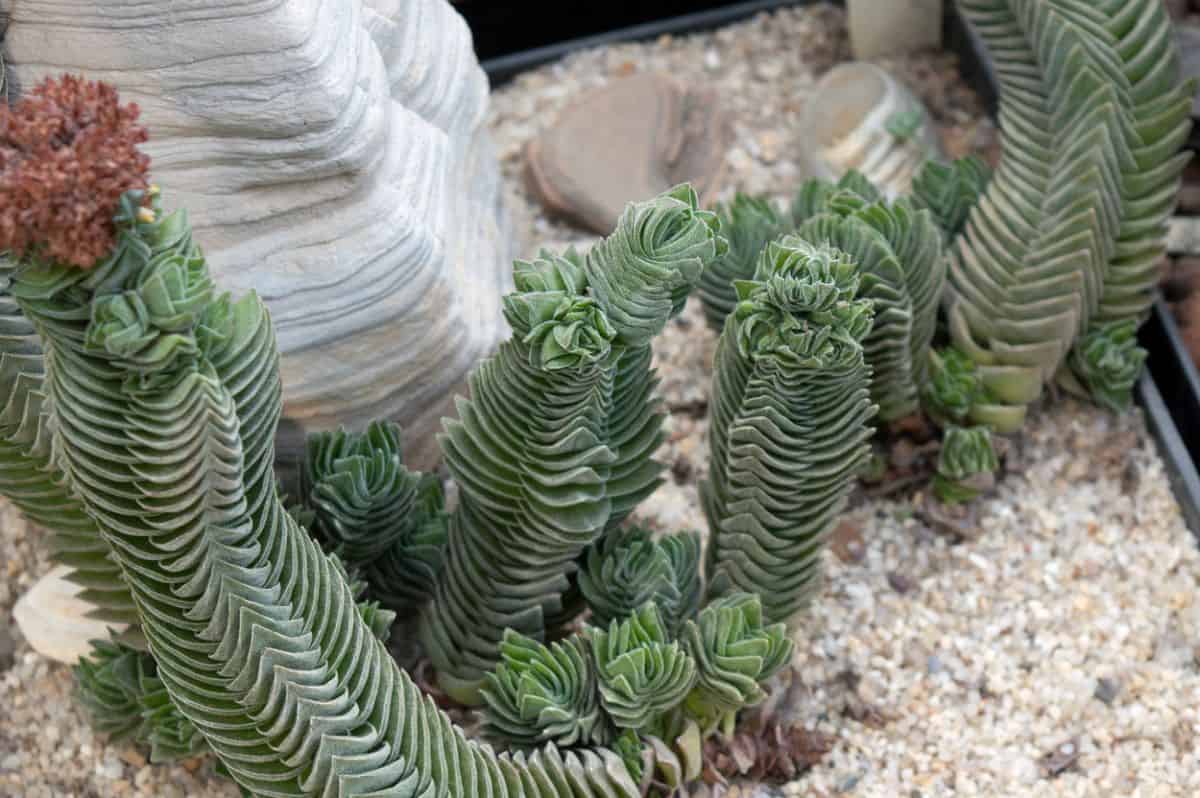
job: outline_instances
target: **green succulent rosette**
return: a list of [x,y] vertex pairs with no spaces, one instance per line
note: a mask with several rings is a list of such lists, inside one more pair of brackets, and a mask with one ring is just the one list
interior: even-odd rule
[[966,423],[972,407],[985,399],[983,383],[973,361],[951,346],[940,352],[930,352],[929,379],[922,388],[923,407],[933,420],[941,425]]
[[699,536],[694,533],[679,533],[656,540],[648,529],[637,525],[617,531],[589,549],[585,567],[580,571],[578,582],[583,597],[592,614],[591,623],[603,627],[630,616],[649,601],[657,607],[669,634],[674,635],[698,609],[702,590]]
[[[313,519],[309,530],[329,550],[335,552],[365,580],[370,595],[393,613],[410,613],[429,600],[442,565],[447,529],[441,487],[436,477],[408,471],[403,465],[401,428],[394,423],[376,421],[359,435],[340,430],[310,434],[301,479],[301,493]],[[379,607],[373,607],[369,617],[382,623]]]
[[982,159],[974,154],[946,163],[931,159],[926,161],[913,179],[912,192],[913,200],[917,207],[930,210],[947,240],[952,240],[960,234],[970,213],[984,192],[991,177],[991,169]]
[[75,666],[76,696],[84,707],[94,728],[114,741],[127,740],[150,749],[151,762],[161,763],[193,756],[207,751],[206,742],[194,725],[174,706],[162,682],[157,676],[155,663],[151,655],[115,641],[92,641],[92,651]]
[[946,428],[934,478],[933,487],[937,497],[948,503],[958,503],[972,500],[993,487],[995,483],[995,472],[999,467],[999,461],[992,440],[992,433],[989,428],[980,426],[965,428],[952,425]]
[[502,660],[494,672],[488,675],[482,693],[485,704],[484,731],[492,738],[518,748],[533,748],[549,742],[563,747],[583,747],[609,743],[611,730],[600,705],[595,664],[587,638],[577,635],[547,646],[510,630],[505,635],[501,645]]
[[745,593],[735,593],[716,599],[702,610],[697,619],[688,623],[682,637],[684,646],[697,664],[697,682],[684,703],[686,713],[695,720],[705,735],[719,727],[725,735],[731,734],[737,711],[759,704],[767,697],[763,684],[789,663],[792,647],[785,624],[765,624],[759,596]]
[[918,411],[919,388],[926,380],[928,354],[937,323],[937,312],[945,281],[944,243],[932,215],[904,199],[889,203],[859,174],[851,172],[837,184],[810,180],[799,191],[793,205],[793,217],[798,225],[796,235],[811,243],[837,247],[855,264],[860,280],[857,295],[874,303],[874,326],[863,342],[866,360],[872,368],[872,398],[883,421],[893,421]]
[[1134,387],[1142,372],[1148,352],[1137,344],[1137,322],[1132,319],[1094,327],[1080,339],[1072,351],[1068,361],[1071,375],[1062,374],[1060,382],[1070,389],[1088,396],[1098,405],[1114,412],[1122,412],[1131,406]]
[[696,664],[678,643],[670,640],[657,607],[648,603],[624,621],[613,621],[607,629],[592,628],[590,634],[597,669],[602,706],[618,729],[654,730],[667,713],[677,709],[696,681]]

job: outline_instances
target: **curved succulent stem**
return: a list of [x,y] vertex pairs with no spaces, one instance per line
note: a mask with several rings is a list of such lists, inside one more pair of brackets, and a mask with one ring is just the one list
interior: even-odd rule
[[841,252],[790,236],[768,245],[759,262],[754,280],[738,283],[740,301],[718,342],[710,416],[711,469],[701,491],[711,530],[707,558],[710,595],[744,592],[760,593],[767,619],[787,622],[804,605],[817,585],[824,541],[856,475],[867,461],[874,408],[869,398],[870,369],[865,360],[862,343],[871,327],[871,301],[856,298],[859,281],[855,265]]
[[502,631],[508,627],[535,639],[543,639],[547,624],[561,622],[568,613],[570,578],[583,551],[620,520],[657,485],[660,467],[648,459],[661,440],[661,416],[654,401],[649,342],[682,307],[705,265],[725,248],[713,215],[699,209],[696,194],[686,185],[649,201],[628,206],[614,233],[581,258],[570,252],[560,257],[547,253],[515,270],[517,292],[505,298],[505,312],[515,336],[470,376],[471,399],[459,401],[459,420],[447,422],[441,441],[447,464],[460,489],[460,502],[450,524],[446,561],[422,624],[422,637],[448,694],[465,703],[479,703],[483,677],[498,663]]
[[1148,305],[1155,259],[1162,247],[1165,221],[1186,156],[1176,155],[1189,127],[1191,88],[1178,80],[1177,57],[1163,6],[1154,0],[1105,0],[1095,3],[1062,3],[1043,0],[963,0],[959,3],[994,55],[999,79],[1004,156],[991,182],[970,215],[952,253],[947,313],[954,344],[977,363],[990,401],[976,408],[971,418],[1006,434],[1022,426],[1026,408],[1061,367],[1077,338],[1095,325],[1139,316]]
[[799,225],[796,235],[814,244],[827,244],[844,251],[857,266],[861,279],[858,295],[874,303],[874,325],[863,343],[866,359],[872,370],[872,399],[878,406],[881,420],[892,421],[917,411],[919,388],[926,380],[929,348],[935,331],[937,311],[946,278],[942,239],[930,211],[917,209],[905,198],[890,204],[883,200],[864,178],[851,171],[838,185],[814,180],[801,188],[793,205],[793,217]]
[[528,757],[496,757],[489,749],[467,741],[398,668],[362,617],[336,560],[324,555],[277,499],[270,463],[279,406],[276,349],[263,305],[254,295],[237,302],[213,295],[203,262],[181,214],[163,218],[155,211],[119,221],[119,244],[112,257],[88,272],[34,259],[21,263],[8,289],[39,335],[44,353],[45,424],[55,479],[94,521],[128,585],[163,684],[179,712],[198,729],[238,783],[257,796],[400,794],[635,795],[636,789],[616,754],[600,752],[561,754],[551,747]]

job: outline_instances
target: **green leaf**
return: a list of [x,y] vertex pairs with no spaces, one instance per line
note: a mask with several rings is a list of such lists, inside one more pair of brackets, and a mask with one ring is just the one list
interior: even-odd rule
[[588,639],[578,635],[547,646],[510,630],[506,633],[501,646],[502,660],[494,672],[488,675],[482,693],[485,702],[484,729],[489,736],[512,746],[530,748],[551,742],[561,746],[583,746],[608,743],[612,732],[600,707],[595,664]]
[[994,473],[999,467],[998,457],[993,446],[991,429],[980,426],[967,428],[951,425],[945,430],[933,485],[935,493],[945,502],[954,503],[969,501],[992,488],[995,480]]
[[715,600],[702,610],[697,620],[689,621],[683,634],[684,646],[697,664],[698,681],[685,702],[686,711],[700,726],[705,735],[721,727],[725,734],[731,733],[735,715],[740,709],[760,703],[768,696],[762,685],[789,662],[792,644],[784,624],[765,625],[760,597],[746,593],[734,593]]
[[677,642],[671,642],[658,610],[653,604],[648,603],[624,621],[613,621],[607,629],[593,628],[590,633],[598,673],[601,701],[612,722],[620,729],[649,730],[652,734],[663,716],[678,707],[694,684],[696,676],[695,662]]

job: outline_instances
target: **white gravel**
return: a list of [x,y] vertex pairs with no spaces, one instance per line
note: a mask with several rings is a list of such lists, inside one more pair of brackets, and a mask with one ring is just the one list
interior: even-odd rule
[[[866,541],[862,558],[847,563],[830,555],[827,588],[799,639],[795,665],[805,687],[792,713],[838,741],[825,763],[783,790],[791,796],[822,796],[1196,796],[1200,791],[1200,554],[1180,518],[1159,459],[1137,414],[1116,418],[1071,401],[1035,414],[1025,437],[1020,470],[1003,479],[995,496],[979,503],[977,536],[956,546],[913,517],[909,500],[861,502],[848,516]],[[492,122],[528,254],[540,243],[588,242],[592,238],[541,216],[520,185],[519,148],[580,90],[631,70],[660,69],[714,83],[738,120],[728,187],[786,196],[794,187],[793,135],[806,94],[822,71],[847,54],[840,10],[820,7],[776,13],[712,33],[584,53],[526,76],[496,92]],[[13,601],[49,566],[37,534],[0,504],[0,797],[186,796],[234,798],[236,790],[197,760],[171,767],[147,766],[139,752],[95,738],[71,698],[71,671],[34,655],[10,621]],[[704,409],[713,341],[694,302],[662,338],[658,355],[672,417],[662,457],[672,465],[672,479],[643,509],[643,515],[668,527],[704,527],[694,488],[706,462]],[[892,63],[928,102],[952,151],[988,148],[994,133],[944,55],[924,55]],[[5,660],[6,636],[14,637],[11,668]]]

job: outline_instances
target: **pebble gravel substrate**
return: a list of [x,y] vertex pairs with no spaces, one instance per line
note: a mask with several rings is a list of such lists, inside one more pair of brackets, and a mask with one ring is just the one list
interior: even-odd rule
[[[956,543],[936,533],[915,517],[908,499],[858,502],[847,517],[864,542],[851,556],[828,556],[828,583],[797,638],[796,668],[804,687],[791,713],[837,742],[824,763],[785,788],[733,790],[743,796],[871,796],[901,798],[944,796],[1195,796],[1200,792],[1200,556],[1172,498],[1162,462],[1137,413],[1117,418],[1078,403],[1065,402],[1036,412],[1020,446],[1021,469],[1011,470],[992,497],[979,502],[969,540]],[[521,77],[494,93],[492,123],[527,255],[543,244],[589,243],[594,239],[542,215],[520,184],[520,148],[580,91],[633,71],[660,70],[714,85],[736,121],[728,188],[786,196],[796,185],[795,132],[807,93],[824,70],[848,56],[842,11],[818,6],[768,14],[719,31],[585,52]],[[128,745],[107,743],[93,734],[72,699],[71,672],[32,653],[11,620],[11,605],[49,566],[39,534],[5,504],[0,509],[0,796],[7,798],[107,798],[111,796],[233,798],[238,792],[200,760],[154,767]],[[669,438],[660,455],[671,467],[669,482],[641,510],[643,517],[665,528],[704,528],[695,486],[706,465],[704,413],[714,340],[694,302],[659,341],[658,360],[670,414]],[[995,132],[946,54],[926,54],[887,62],[927,101],[951,153],[994,149]]]

